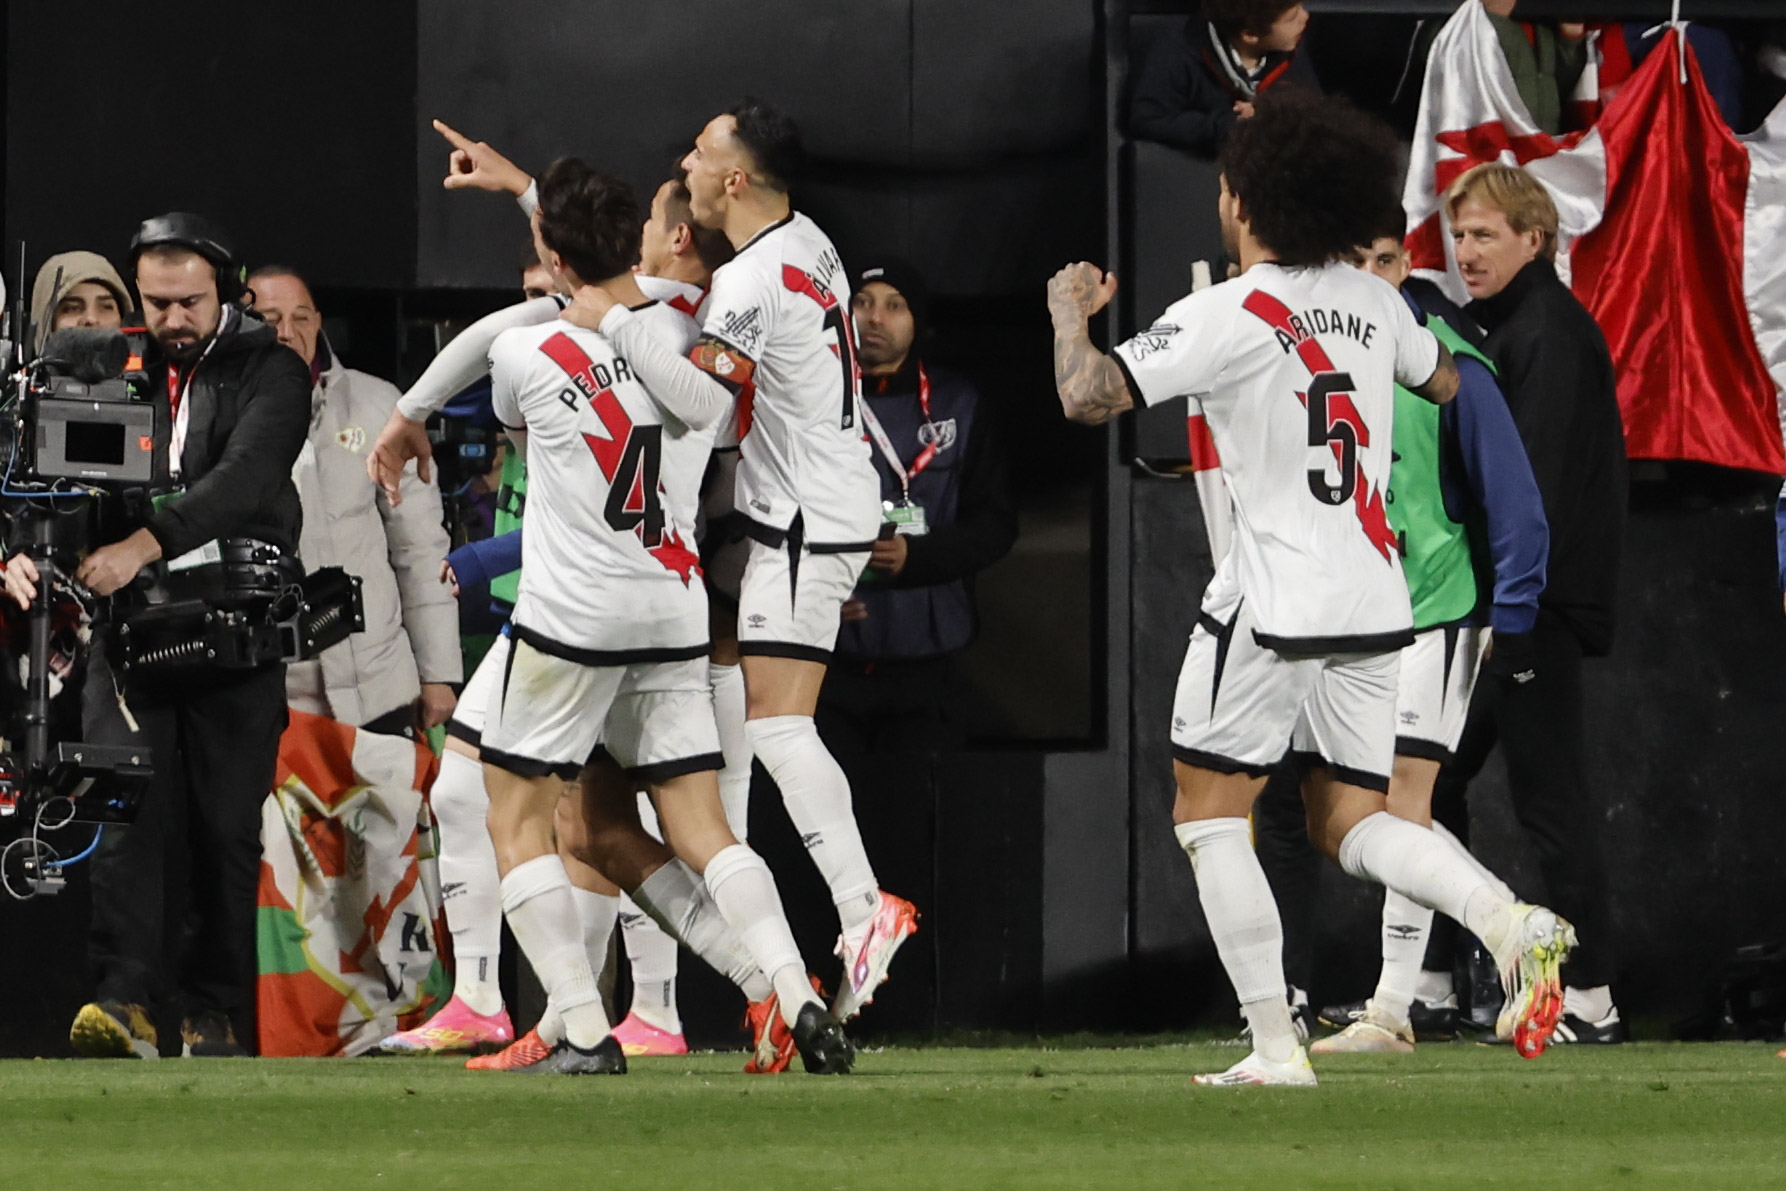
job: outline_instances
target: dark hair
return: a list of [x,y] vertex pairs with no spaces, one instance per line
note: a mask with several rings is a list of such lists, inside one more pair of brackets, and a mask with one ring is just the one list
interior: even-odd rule
[[696,255],[704,267],[711,273],[732,260],[735,255],[735,249],[722,230],[704,227],[694,220],[691,203],[691,196],[684,178],[678,177],[670,181],[666,201],[666,215],[672,225],[682,225],[688,228],[694,243]]
[[1201,11],[1204,18],[1212,25],[1223,40],[1231,42],[1244,31],[1260,37],[1265,36],[1280,17],[1302,0],[1204,0]]
[[1388,238],[1400,243],[1404,241],[1407,228],[1407,218],[1403,208],[1399,201],[1391,204],[1374,213],[1369,224],[1369,237],[1359,242],[1360,247],[1372,246],[1378,239]]
[[607,176],[577,158],[559,158],[550,164],[539,181],[540,238],[584,283],[597,283],[629,271],[639,261],[643,218],[637,198],[626,182]]
[[735,137],[749,154],[764,185],[780,193],[788,193],[799,178],[804,162],[804,153],[798,128],[793,120],[780,109],[751,97],[747,97],[729,112],[736,120]]
[[1338,96],[1322,95],[1301,87],[1280,85],[1262,93],[1255,103],[1255,116],[1238,121],[1219,158],[1229,191],[1243,203],[1251,232],[1284,266],[1316,266],[1347,257],[1369,239],[1381,211],[1397,203],[1400,172],[1398,143],[1389,127]]
[[289,266],[278,264],[265,264],[254,269],[246,278],[247,286],[251,292],[255,282],[264,279],[284,277],[290,278],[303,285],[307,292],[311,292],[314,301],[314,293],[307,279],[295,269]]
[[546,266],[540,260],[536,249],[530,244],[526,251],[521,256],[518,263],[519,270],[524,277],[527,272],[535,268],[542,268]]

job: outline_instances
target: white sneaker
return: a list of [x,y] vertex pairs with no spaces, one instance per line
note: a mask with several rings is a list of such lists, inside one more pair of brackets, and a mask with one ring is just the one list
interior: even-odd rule
[[1366,1012],[1367,1016],[1356,1021],[1337,1034],[1321,1039],[1308,1048],[1314,1054],[1412,1053],[1415,1048],[1412,1027],[1405,1021],[1397,1025],[1386,1025]]
[[1521,903],[1509,908],[1515,919],[1510,935],[1513,941],[1509,956],[1497,956],[1507,997],[1496,1023],[1496,1038],[1513,1042],[1521,1056],[1534,1059],[1543,1053],[1563,1013],[1564,997],[1559,970],[1577,940],[1573,926],[1547,908]]
[[1194,1075],[1194,1082],[1199,1085],[1221,1087],[1262,1086],[1312,1087],[1317,1085],[1317,1080],[1304,1048],[1298,1045],[1289,1061],[1284,1063],[1272,1062],[1255,1051],[1224,1072]]

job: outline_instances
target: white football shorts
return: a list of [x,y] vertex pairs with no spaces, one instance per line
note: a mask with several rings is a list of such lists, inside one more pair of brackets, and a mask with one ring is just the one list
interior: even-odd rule
[[1305,763],[1323,765],[1340,781],[1387,793],[1392,766],[1399,652],[1310,656],[1282,655],[1255,642],[1248,606],[1243,600],[1226,624],[1204,612],[1190,639],[1175,695],[1171,738],[1176,761],[1218,772],[1264,777],[1293,749]]
[[741,655],[789,657],[828,664],[839,631],[842,606],[856,587],[869,558],[868,552],[822,553],[783,544],[775,548],[752,539],[741,583],[737,628]]
[[487,704],[480,748],[484,762],[526,777],[556,776],[571,781],[602,746],[636,779],[649,782],[723,765],[707,682],[707,659],[606,665],[593,665],[548,654],[523,640],[511,641],[499,680]]
[[1442,762],[1450,761],[1464,731],[1469,706],[1490,634],[1484,627],[1454,626],[1423,630],[1401,653],[1396,714],[1396,754]]
[[446,728],[447,735],[457,738],[474,747],[480,747],[490,704],[500,684],[511,646],[506,629],[499,633],[462,689]]

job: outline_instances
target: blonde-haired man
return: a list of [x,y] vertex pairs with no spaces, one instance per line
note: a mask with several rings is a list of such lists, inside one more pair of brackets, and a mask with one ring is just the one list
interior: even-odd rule
[[1553,905],[1578,928],[1582,943],[1565,967],[1566,1011],[1553,1042],[1618,1042],[1626,1037],[1608,988],[1616,973],[1611,916],[1583,747],[1582,659],[1607,655],[1613,642],[1618,569],[1627,497],[1626,459],[1613,367],[1601,329],[1556,273],[1557,211],[1543,184],[1522,169],[1487,163],[1460,175],[1444,198],[1460,272],[1472,299],[1465,310],[1487,333],[1485,342],[1538,482],[1550,531],[1548,575],[1533,636],[1532,670],[1515,677],[1493,676],[1479,686],[1462,742],[1434,788],[1435,815],[1454,823],[1445,807],[1456,807],[1498,738],[1503,748],[1516,815],[1531,837]]

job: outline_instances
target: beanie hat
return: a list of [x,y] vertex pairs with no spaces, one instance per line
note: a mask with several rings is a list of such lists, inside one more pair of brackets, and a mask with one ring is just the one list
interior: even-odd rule
[[869,258],[874,264],[855,273],[854,291],[859,292],[868,284],[876,282],[884,283],[899,292],[904,299],[913,316],[916,333],[921,337],[928,325],[930,297],[928,288],[915,267],[901,258],[889,255],[876,255]]

